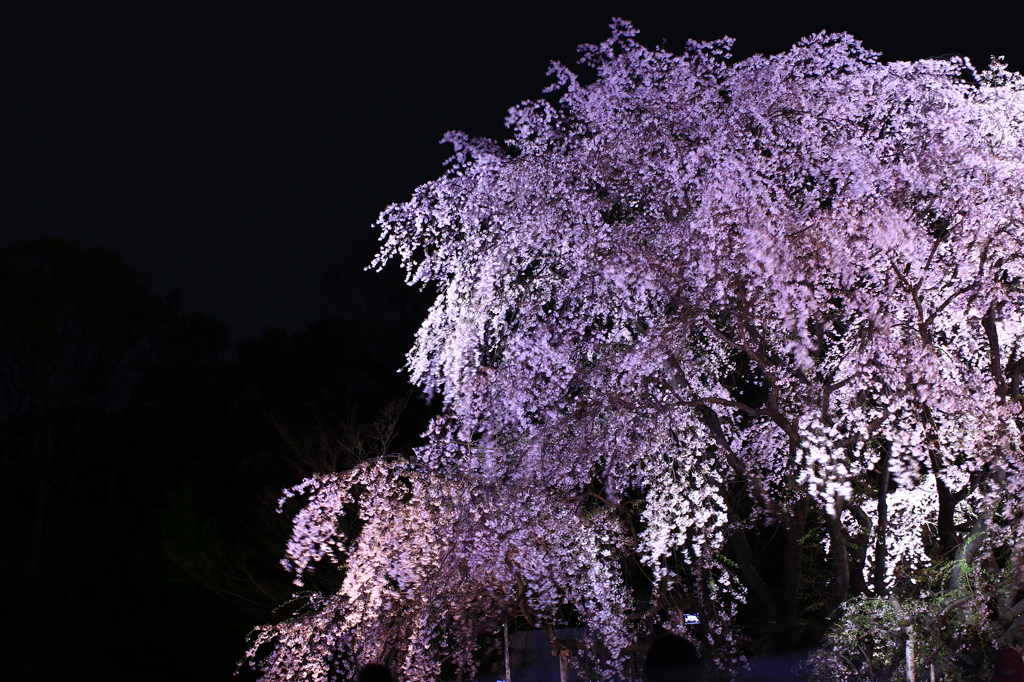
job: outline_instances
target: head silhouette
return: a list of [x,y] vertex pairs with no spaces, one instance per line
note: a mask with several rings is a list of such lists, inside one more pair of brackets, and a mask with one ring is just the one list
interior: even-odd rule
[[390,669],[386,665],[378,664],[369,664],[362,667],[358,674],[358,682],[394,682]]
[[700,679],[701,671],[701,662],[698,652],[692,644],[684,639],[675,635],[668,634],[659,638],[653,645],[648,653],[645,672],[648,682],[686,682]]

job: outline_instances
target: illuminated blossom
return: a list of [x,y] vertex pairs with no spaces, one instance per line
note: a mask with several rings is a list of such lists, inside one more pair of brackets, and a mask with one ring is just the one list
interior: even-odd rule
[[[565,66],[553,65],[556,99],[525,102],[508,112],[511,139],[503,143],[449,133],[455,152],[442,176],[382,213],[379,265],[397,258],[412,285],[436,284],[438,295],[407,358],[413,381],[443,398],[445,408],[414,458],[370,462],[353,471],[312,479],[299,488],[309,506],[298,515],[285,564],[298,575],[324,557],[348,566],[340,592],[319,597],[306,615],[262,630],[256,643],[274,642],[266,679],[327,679],[331,661],[393,660],[406,679],[435,679],[445,659],[470,675],[477,638],[518,612],[550,625],[568,607],[589,626],[585,652],[612,674],[640,631],[636,609],[683,593],[705,616],[707,640],[722,652],[737,644],[731,622],[752,587],[742,563],[723,561],[730,537],[763,523],[801,534],[810,507],[826,514],[837,605],[858,589],[881,593],[920,564],[1012,547],[1002,566],[1020,566],[1020,385],[1024,348],[1024,80],[997,64],[981,72],[962,59],[883,63],[849,35],[813,35],[779,55],[728,63],[731,40],[690,44],[681,56],[640,45],[630,24],[616,21],[611,39],[581,52],[598,77],[587,85]],[[337,517],[353,506],[357,487],[362,532],[351,544],[337,532]],[[623,574],[624,557],[633,555],[647,568],[646,593]],[[675,609],[666,606],[645,615],[687,635]],[[782,589],[777,614],[781,627],[795,627],[795,608]]]

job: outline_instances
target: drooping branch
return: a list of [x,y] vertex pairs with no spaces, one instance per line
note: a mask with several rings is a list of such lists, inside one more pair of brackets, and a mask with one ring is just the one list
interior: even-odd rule
[[702,422],[708,429],[733,471],[747,484],[755,500],[772,516],[776,518],[784,517],[780,507],[766,492],[761,478],[749,469],[732,449],[722,430],[718,415],[708,405],[697,406],[696,411]]
[[[723,431],[719,417],[708,405],[700,403],[691,403],[700,419],[711,434],[713,439],[732,470],[747,484],[754,498],[770,515],[780,516],[779,506],[767,494],[762,480],[744,464],[740,457],[734,452]],[[676,391],[683,392],[687,387],[685,377],[678,360],[671,354],[665,361],[671,384]]]
[[[901,271],[897,263],[890,257],[891,270],[894,274],[906,293],[910,295],[912,301],[916,312],[918,323],[918,330],[922,344],[928,347],[932,342],[932,338],[931,331],[925,316],[923,303],[919,294],[923,279],[919,280],[916,284],[911,284],[907,277],[907,274]],[[909,269],[910,263],[905,266]]]

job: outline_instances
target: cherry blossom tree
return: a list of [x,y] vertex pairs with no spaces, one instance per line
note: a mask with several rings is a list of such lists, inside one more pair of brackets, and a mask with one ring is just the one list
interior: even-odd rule
[[[809,523],[821,518],[831,594],[820,613],[837,619],[865,600],[888,605],[906,649],[930,627],[954,650],[968,634],[944,619],[982,624],[970,631],[989,642],[1020,643],[1024,634],[1024,541],[1022,535],[1021,378],[1024,372],[1024,80],[998,63],[979,71],[963,58],[885,63],[850,36],[817,34],[778,55],[730,62],[730,40],[690,44],[682,55],[640,45],[630,24],[616,20],[607,42],[581,48],[581,62],[597,73],[587,85],[568,67],[553,64],[551,96],[514,107],[505,120],[513,136],[504,143],[449,133],[455,152],[442,176],[382,213],[379,266],[398,258],[413,285],[435,284],[439,292],[408,357],[412,379],[446,406],[414,456],[379,459],[348,472],[313,478],[286,494],[304,496],[285,562],[298,578],[323,559],[344,566],[344,584],[337,594],[313,595],[302,615],[258,631],[251,652],[266,651],[265,679],[326,679],[364,661],[387,660],[407,679],[437,679],[445,662],[470,675],[479,637],[516,615],[549,632],[556,650],[587,658],[606,674],[620,674],[649,621],[689,638],[721,659],[741,650],[737,613],[751,607],[776,624],[780,646],[796,646],[807,614],[799,599]],[[758,569],[749,542],[766,528],[775,533],[779,567],[770,581]],[[552,625],[569,614],[587,625],[587,642],[559,641]],[[363,524],[357,536],[340,532],[339,518],[356,515]],[[683,608],[700,611],[704,625],[687,629]],[[850,670],[873,665],[869,651]]]

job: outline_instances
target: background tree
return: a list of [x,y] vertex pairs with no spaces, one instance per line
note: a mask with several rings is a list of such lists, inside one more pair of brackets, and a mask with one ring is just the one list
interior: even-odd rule
[[[0,249],[0,514],[0,632],[1,678],[15,680],[218,680],[231,676],[252,625],[284,617],[291,582],[278,563],[290,531],[288,521],[273,512],[279,491],[314,473],[346,469],[379,451],[408,450],[426,426],[431,407],[410,397],[408,384],[397,372],[403,356],[369,340],[367,325],[408,345],[415,328],[348,317],[324,319],[293,335],[274,328],[239,345],[237,359],[227,360],[228,336],[224,323],[200,314],[181,314],[173,297],[162,299],[151,292],[147,279],[110,252],[44,238]],[[336,590],[338,575],[322,570],[309,584]],[[339,288],[333,294],[358,300],[358,294]]]
[[[260,632],[252,652],[273,641],[266,678],[325,679],[362,661],[387,657],[411,679],[435,678],[449,660],[466,674],[479,636],[516,614],[548,629],[568,613],[588,624],[588,643],[553,642],[620,673],[645,620],[687,637],[721,661],[749,646],[737,625],[749,611],[769,618],[777,635],[759,645],[777,651],[817,642],[821,630],[853,596],[886,597],[898,611],[912,613],[927,589],[942,593],[937,618],[956,612],[986,627],[945,631],[950,649],[1021,637],[1021,521],[1020,394],[1024,81],[997,63],[981,73],[961,58],[885,64],[848,35],[814,35],[780,55],[729,63],[729,40],[692,44],[682,56],[641,46],[628,22],[616,21],[609,41],[581,49],[597,80],[587,85],[561,64],[552,67],[559,99],[525,102],[508,113],[512,139],[503,144],[449,133],[455,152],[444,175],[381,215],[384,244],[377,263],[401,259],[411,284],[435,283],[439,292],[408,359],[414,381],[443,397],[445,408],[415,459],[385,459],[340,475],[313,477],[287,494],[309,496],[296,518],[285,563],[299,576],[324,557],[349,567],[339,592],[311,596],[306,613]],[[983,599],[961,599],[965,567],[984,558],[991,571]],[[808,568],[828,567],[826,600],[807,600]],[[356,513],[365,525],[357,539],[337,533],[338,518]],[[680,616],[683,604],[697,605],[705,625],[688,629]],[[904,617],[895,633],[909,647],[918,621]],[[920,662],[948,668],[933,648]],[[758,563],[752,543],[775,558]]]
[[[291,585],[279,562],[290,529],[287,520],[274,512],[279,491],[316,472],[343,471],[380,452],[406,451],[417,442],[431,414],[429,405],[411,396],[407,382],[397,371],[403,359],[371,341],[367,325],[410,343],[414,329],[371,319],[336,316],[318,321],[295,335],[271,328],[239,344],[235,361],[197,353],[214,339],[205,323],[190,325],[175,336],[174,352],[167,352],[148,369],[146,377],[134,392],[132,414],[140,436],[136,444],[143,461],[138,477],[156,488],[146,540],[148,608],[160,616],[158,642],[188,654],[167,678],[222,679],[230,675],[244,648],[245,635],[255,624],[290,617],[296,602],[283,605]],[[328,568],[309,578],[309,585],[323,590],[337,589],[339,576]],[[360,293],[336,289],[332,294],[358,300]],[[142,649],[151,652],[157,644],[151,642]]]
[[[86,669],[102,670],[110,654],[75,633],[90,628],[109,629],[113,614],[104,608],[101,585],[109,589],[120,580],[120,570],[106,571],[101,560],[116,548],[124,528],[115,511],[126,486],[127,428],[120,414],[162,334],[174,318],[171,305],[150,293],[145,277],[125,266],[117,255],[98,249],[89,251],[60,240],[42,239],[10,245],[0,252],[0,414],[4,501],[2,582],[3,600],[18,625],[10,642],[18,653],[4,659],[19,662],[18,679],[47,679],[67,660],[76,660]],[[80,570],[68,569],[70,561]]]

